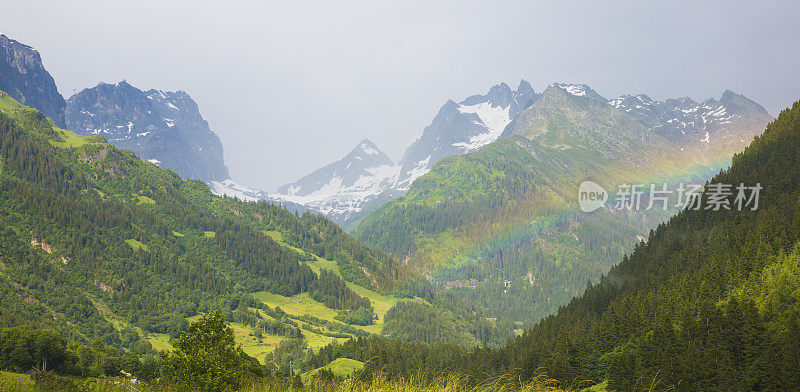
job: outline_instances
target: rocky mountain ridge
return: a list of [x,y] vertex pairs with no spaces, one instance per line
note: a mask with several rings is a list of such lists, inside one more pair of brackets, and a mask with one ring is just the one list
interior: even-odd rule
[[[378,208],[386,202],[405,194],[414,180],[428,172],[437,162],[446,157],[473,152],[498,139],[507,125],[523,110],[536,100],[538,96],[527,81],[522,80],[514,91],[504,82],[491,87],[486,94],[471,96],[457,103],[451,99],[446,102],[419,138],[407,148],[401,160],[395,163],[373,143],[367,140],[362,141],[344,158],[312,173],[291,184],[284,185],[268,197],[278,201],[296,203],[323,214],[346,227],[350,227],[366,214]],[[372,153],[364,156],[365,151]]]
[[60,127],[65,127],[65,121],[64,117],[65,103],[64,99],[58,90],[53,78],[44,67],[39,52],[27,45],[23,44],[0,33],[0,89],[24,105],[35,108],[52,119]]
[[102,135],[115,146],[131,150],[144,159],[163,167],[172,169],[183,178],[194,178],[206,181],[222,181],[230,177],[224,162],[221,141],[202,116],[195,101],[184,91],[173,92],[156,90],[143,91],[124,81],[114,84],[101,83],[94,87],[86,89],[69,98],[66,107],[66,118],[67,128],[81,135]]
[[[458,103],[449,99],[416,141],[407,148],[401,160],[393,165],[388,158],[373,162],[368,168],[361,164],[353,166],[351,156],[359,147],[343,159],[314,172],[294,183],[285,185],[268,197],[274,200],[300,204],[313,211],[321,212],[345,227],[352,227],[362,218],[388,201],[404,195],[416,179],[430,171],[436,163],[446,157],[475,152],[502,137],[519,134],[534,138],[543,145],[562,149],[595,147],[607,149],[606,155],[614,155],[614,148],[635,148],[611,143],[640,139],[644,142],[655,143],[654,137],[659,137],[694,151],[711,156],[719,152],[743,147],[771,118],[761,106],[744,96],[726,90],[718,100],[711,98],[698,103],[688,98],[668,99],[662,102],[653,100],[643,94],[622,96],[612,99],[605,98],[585,84],[553,83],[540,94],[535,93],[530,84],[523,79],[515,91],[504,83],[493,86],[486,94],[471,96]],[[594,106],[594,112],[581,119],[568,119],[557,112],[577,113],[591,103],[606,103]],[[624,124],[623,131],[634,133],[623,138],[616,129],[607,129],[597,118],[616,117],[614,124]],[[543,96],[548,97],[545,104],[534,106]],[[385,156],[371,141],[370,148]]]

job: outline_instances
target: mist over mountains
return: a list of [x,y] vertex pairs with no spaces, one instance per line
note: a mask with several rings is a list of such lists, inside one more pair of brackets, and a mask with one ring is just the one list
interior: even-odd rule
[[[416,179],[430,171],[436,163],[447,157],[475,152],[503,137],[513,134],[520,124],[531,125],[536,119],[533,113],[521,114],[541,97],[526,80],[521,80],[515,90],[503,83],[491,87],[486,93],[473,95],[458,102],[447,100],[418,139],[408,146],[400,161],[394,162],[373,143],[365,139],[344,157],[270,193],[239,184],[232,180],[224,161],[222,144],[200,113],[198,106],[187,93],[155,90],[142,91],[124,81],[113,84],[104,83],[82,90],[65,101],[59,94],[53,79],[43,66],[40,55],[34,49],[3,36],[1,40],[5,60],[0,66],[10,94],[16,99],[48,114],[58,124],[83,135],[101,134],[117,146],[131,150],[144,159],[175,171],[184,178],[196,178],[207,182],[214,192],[249,200],[266,200],[283,204],[293,210],[319,212],[349,229],[354,228],[360,220],[386,203],[404,195]],[[748,140],[734,137],[736,129],[757,127],[768,114],[762,107],[743,96],[726,90],[720,99],[709,99],[699,103],[687,98],[669,99],[663,102],[654,101],[643,94],[622,96],[612,99],[603,98],[586,85],[556,83],[546,87],[545,93],[555,87],[571,95],[600,99],[629,116],[644,127],[666,137],[696,142],[708,149],[724,148],[730,144],[742,145]]]
[[[65,100],[36,50],[0,34],[0,390],[85,390],[93,382],[115,390],[289,391],[374,390],[544,390],[617,391],[796,390],[800,382],[800,203],[800,101],[774,118],[758,103],[730,90],[699,102],[685,96],[657,101],[642,93],[607,98],[588,84],[557,82],[536,89],[523,79],[513,88],[502,82],[467,98],[447,99],[398,161],[364,137],[345,156],[269,193],[235,182],[226,165],[221,141],[188,92],[138,88],[125,80],[86,87]],[[258,89],[259,99],[245,100],[260,75],[289,75],[265,70],[249,53],[234,61],[258,66],[238,88],[229,71],[215,80],[231,90],[246,115],[271,125],[261,99],[278,97],[289,104],[294,125],[282,127],[263,125],[271,145],[258,145],[260,134],[232,141],[262,148],[244,158],[257,162],[308,119],[321,120],[341,143],[343,119],[326,110],[349,101],[345,94],[327,102],[308,95],[302,106],[271,89]],[[295,158],[261,170],[265,176],[297,171],[304,154],[331,147],[311,138],[284,146]],[[401,119],[393,114],[374,122],[377,105],[355,118],[356,131],[374,127],[388,136]],[[745,199],[744,189],[751,190],[752,209],[734,207]],[[402,100],[400,90],[383,90],[387,99]],[[350,83],[355,88],[382,89],[373,83]],[[232,102],[216,101],[213,111]],[[26,370],[36,376],[16,379]]]
[[523,80],[515,91],[504,83],[492,86],[486,94],[470,96],[458,103],[449,100],[442,106],[430,125],[425,128],[420,138],[410,145],[399,162],[393,162],[371,141],[365,140],[341,160],[314,172],[294,183],[281,186],[271,197],[277,200],[297,203],[322,213],[346,227],[350,227],[366,214],[386,202],[402,195],[408,190],[414,180],[428,172],[441,158],[472,152],[496,140],[510,121],[523,109],[530,105],[537,97],[529,83]]
[[[663,102],[653,101],[645,95],[626,95],[612,99],[605,98],[584,84],[553,83],[541,94],[537,94],[527,81],[522,80],[515,91],[504,83],[493,86],[484,95],[473,95],[459,102],[448,100],[416,141],[407,148],[401,160],[395,164],[373,143],[365,140],[343,159],[314,172],[291,184],[284,185],[268,197],[275,200],[296,203],[314,211],[320,212],[347,228],[352,228],[364,217],[388,201],[404,195],[416,179],[430,171],[437,162],[447,157],[475,152],[501,138],[538,128],[559,127],[560,117],[570,114],[566,101],[548,101],[548,115],[526,110],[544,94],[563,94],[606,102],[619,115],[658,135],[685,143],[695,142],[708,150],[719,150],[735,146],[742,147],[751,139],[735,137],[742,129],[760,129],[770,116],[763,107],[745,97],[726,90],[719,100],[712,98],[699,103],[687,98],[670,99]],[[365,146],[377,154],[368,156],[358,156]],[[562,137],[551,132],[551,143]],[[561,148],[572,148],[566,142]],[[608,137],[614,137],[612,129]]]

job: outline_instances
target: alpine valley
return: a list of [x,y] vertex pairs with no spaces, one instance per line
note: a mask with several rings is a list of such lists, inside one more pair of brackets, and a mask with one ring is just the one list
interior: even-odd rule
[[[248,356],[285,370],[310,347],[317,349],[334,341],[381,332],[386,312],[417,279],[383,251],[365,246],[321,215],[297,214],[267,201],[249,202],[214,195],[208,185],[197,179],[183,179],[168,166],[188,176],[211,181],[227,178],[219,140],[210,130],[186,92],[142,91],[124,82],[85,90],[66,101],[66,122],[80,132],[65,130],[41,112],[21,104],[46,106],[55,88],[41,64],[19,63],[17,58],[41,60],[32,48],[3,37],[9,51],[22,50],[22,55],[7,57],[18,76],[3,79],[3,83],[22,81],[15,94],[0,92],[0,294],[0,329],[0,361],[4,369],[26,370],[33,366],[42,367],[41,354],[20,353],[8,360],[7,343],[28,337],[25,326],[34,326],[33,340],[40,331],[52,330],[58,334],[54,344],[70,342],[69,355],[62,350],[48,365],[60,373],[86,376],[119,375],[120,370],[133,371],[143,377],[159,377],[144,365],[158,359],[158,351],[171,348],[188,324],[216,311],[221,314]],[[42,89],[25,90],[26,85],[44,85],[47,96],[37,95]],[[18,63],[39,72],[19,71]],[[424,285],[413,292],[425,292]]]
[[[731,90],[698,103],[687,97],[659,101],[642,94],[605,98],[585,84],[552,83],[539,93],[524,79],[513,89],[504,82],[457,102],[449,99],[397,162],[366,138],[342,158],[270,193],[235,183],[224,161],[223,145],[188,92],[137,88],[125,81],[98,84],[64,99],[35,49],[0,34],[0,371],[0,390],[253,391],[616,391],[797,390],[800,386],[800,204],[800,101],[774,119],[761,105]],[[763,191],[758,209],[686,209],[684,204],[643,196],[636,206],[617,202],[631,184],[675,189],[691,183],[707,189],[720,184],[757,184]],[[580,210],[579,189],[589,181],[604,192],[603,202],[593,211]],[[18,373],[34,373],[29,384]],[[706,192],[696,200],[710,202]]]

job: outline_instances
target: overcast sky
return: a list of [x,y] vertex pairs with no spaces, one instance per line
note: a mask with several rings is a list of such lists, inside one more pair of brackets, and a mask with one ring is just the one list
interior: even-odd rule
[[448,98],[457,101],[504,81],[515,88],[521,77],[531,82],[538,93],[553,81],[586,83],[606,98],[626,93],[645,93],[655,99],[689,96],[696,100],[719,96],[727,88],[760,102],[773,116],[800,97],[800,3],[795,1],[662,1],[660,5],[627,1],[490,1],[417,2],[411,1],[317,2],[125,1],[5,1],[0,10],[0,32],[38,49],[64,97],[101,82],[125,80],[141,89],[185,90],[198,102],[201,112],[221,138],[232,177],[242,184],[271,191],[343,156],[363,138],[370,139],[397,161]]

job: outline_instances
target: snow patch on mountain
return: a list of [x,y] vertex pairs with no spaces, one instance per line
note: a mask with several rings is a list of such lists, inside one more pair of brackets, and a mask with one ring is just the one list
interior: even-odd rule
[[711,98],[698,103],[687,97],[660,101],[654,100],[643,94],[622,96],[609,100],[608,104],[629,114],[649,129],[677,143],[699,144],[704,148],[715,148],[737,143],[745,146],[740,135],[748,130],[761,130],[760,125],[771,118],[761,106],[741,95],[726,91],[719,100]]
[[452,146],[463,148],[465,152],[471,152],[476,150],[497,140],[507,125],[511,122],[510,111],[511,104],[505,107],[493,104],[487,101],[472,105],[465,105],[461,104],[457,109],[460,113],[472,113],[477,114],[482,124],[488,130],[486,132],[471,136],[468,141],[453,143]]
[[366,168],[364,173],[349,185],[345,183],[345,178],[338,173],[334,174],[327,183],[309,193],[302,193],[301,187],[293,186],[288,187],[286,193],[278,193],[269,195],[273,198],[303,205],[309,208],[327,215],[340,216],[346,216],[360,210],[362,203],[392,188],[399,176],[401,167],[397,165],[382,165],[374,167]]
[[419,161],[410,169],[405,172],[405,176],[397,180],[397,189],[404,192],[408,191],[413,181],[429,172],[432,166],[431,161],[431,156],[426,157],[426,158]]
[[370,155],[379,155],[379,151],[362,143],[360,146],[363,152],[364,151],[366,153]]
[[448,100],[441,108],[430,124],[424,130],[420,138],[407,148],[402,159],[395,164],[371,142],[364,140],[345,157],[302,178],[293,184],[287,184],[269,196],[274,199],[296,203],[325,214],[335,221],[342,223],[364,211],[367,206],[377,207],[373,201],[389,199],[400,196],[409,190],[415,180],[429,172],[438,161],[448,156],[473,152],[497,140],[516,115],[529,106],[538,96],[527,81],[521,81],[517,89],[513,90],[505,83],[494,85],[486,94],[469,96],[458,103]]
[[244,201],[256,201],[264,199],[266,195],[264,192],[243,186],[230,179],[227,179],[222,181],[212,181],[208,182],[208,186],[213,193],[220,196],[225,196],[234,197]]
[[586,85],[570,84],[565,84],[557,83],[553,85],[565,90],[568,93],[575,96],[586,96],[587,94]]

